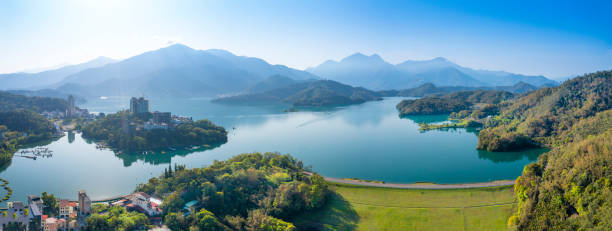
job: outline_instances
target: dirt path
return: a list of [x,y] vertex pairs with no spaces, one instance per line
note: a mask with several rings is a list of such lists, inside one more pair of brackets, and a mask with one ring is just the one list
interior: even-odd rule
[[[503,180],[487,182],[477,183],[453,184],[437,184],[427,183],[407,184],[385,183],[370,182],[348,179],[333,178],[329,177],[324,177],[325,180],[329,182],[346,184],[355,185],[376,187],[389,188],[412,189],[452,189],[475,188],[501,186],[514,185],[515,181],[511,180]],[[306,174],[310,175],[313,173],[305,172]]]

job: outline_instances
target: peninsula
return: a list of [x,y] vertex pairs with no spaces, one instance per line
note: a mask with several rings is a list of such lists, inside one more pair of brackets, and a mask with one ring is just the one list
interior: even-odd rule
[[174,116],[169,112],[150,112],[148,100],[142,98],[132,98],[129,111],[125,110],[110,114],[91,122],[85,123],[81,126],[83,137],[103,142],[115,151],[122,153],[134,153],[148,151],[157,151],[169,149],[212,145],[227,142],[227,131],[222,127],[218,126],[207,120],[202,120],[194,121],[190,118]]

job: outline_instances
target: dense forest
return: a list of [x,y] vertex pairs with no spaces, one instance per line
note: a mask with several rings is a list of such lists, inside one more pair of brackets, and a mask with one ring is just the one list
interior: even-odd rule
[[0,111],[8,111],[21,109],[25,109],[40,113],[44,111],[64,111],[67,105],[67,101],[63,99],[56,98],[42,97],[35,96],[31,97],[27,96],[14,94],[2,91],[0,91]]
[[478,148],[496,151],[502,151],[541,146],[551,147],[551,151],[540,156],[537,163],[527,165],[515,185],[515,193],[519,202],[518,212],[508,219],[509,226],[515,226],[520,230],[612,230],[612,169],[608,168],[612,161],[612,74],[612,70],[590,74],[570,80],[557,87],[541,89],[521,97],[512,102],[495,105],[490,111],[499,111],[498,115],[486,121],[485,129],[480,132]]
[[126,111],[121,111],[114,114],[110,114],[97,120],[86,123],[81,126],[82,133],[85,138],[103,141],[112,148],[118,150],[126,152],[136,152],[152,150],[163,150],[172,147],[183,147],[195,145],[211,145],[227,142],[227,131],[222,127],[218,126],[207,120],[201,120],[193,122],[186,122],[179,124],[172,128],[146,130],[141,127],[145,122],[152,118],[152,113],[133,114]]
[[[283,155],[272,153],[249,153],[235,156],[225,161],[216,161],[208,167],[203,168],[187,169],[180,166],[167,170],[162,176],[150,179],[148,183],[138,186],[136,191],[141,191],[163,198],[163,215],[164,223],[172,230],[216,230],[296,230],[295,226],[287,221],[296,215],[323,206],[329,192],[325,181],[321,176],[314,174],[306,174],[301,162],[288,155]],[[186,203],[191,201],[197,201],[191,213],[185,214],[184,207]]]
[[539,89],[517,99],[514,103],[503,105],[499,108],[499,114],[486,122],[485,127],[479,134],[478,148],[493,151],[506,151],[533,146],[549,146],[567,138],[567,133],[573,125],[583,119],[589,118],[599,112],[612,108],[612,71],[606,71],[589,74],[569,80],[557,87]]
[[[512,226],[517,225],[520,230],[612,230],[612,170],[609,166],[612,162],[612,110],[608,110],[595,119],[575,125],[570,132],[577,141],[564,144],[539,157],[538,162],[527,165],[522,174],[516,181],[515,190],[519,203],[518,212],[509,219],[508,223]],[[606,131],[602,132],[602,127],[607,127]],[[599,128],[593,130],[587,128]],[[583,132],[592,133],[588,135]]]
[[0,165],[3,165],[9,162],[12,158],[14,153],[19,146],[25,144],[50,139],[55,131],[52,123],[37,113],[27,110],[17,110],[13,111],[0,111]]
[[513,98],[514,94],[503,91],[493,91],[478,90],[474,91],[464,91],[451,93],[440,97],[430,97],[418,99],[409,99],[403,100],[395,107],[400,111],[400,116],[411,115],[447,114],[454,112],[458,112],[472,108],[475,104],[496,104]]

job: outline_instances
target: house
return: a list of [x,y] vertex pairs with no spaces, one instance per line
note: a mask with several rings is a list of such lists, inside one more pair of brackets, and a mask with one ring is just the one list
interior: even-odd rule
[[149,216],[155,216],[160,215],[162,211],[159,207],[162,202],[160,199],[154,198],[143,192],[137,192],[127,195],[125,198],[131,202],[126,206],[129,210],[132,208]]
[[43,225],[42,223],[43,229],[45,231],[51,231],[66,230],[67,226],[66,220],[61,218],[59,219],[52,217],[50,218],[46,216],[48,215],[43,215]]
[[7,202],[8,208],[0,213],[0,224],[2,228],[0,230],[3,230],[5,226],[11,223],[19,223],[23,225],[27,225],[32,217],[32,216],[28,209],[24,206],[23,202]]
[[32,217],[32,219],[38,219],[41,223],[42,224],[42,217],[43,207],[44,207],[42,198],[40,196],[32,195],[28,195],[28,197],[29,211]]
[[77,208],[76,210],[77,205],[76,202],[72,202],[67,200],[60,200],[59,203],[59,217],[62,218],[76,218],[77,216]]

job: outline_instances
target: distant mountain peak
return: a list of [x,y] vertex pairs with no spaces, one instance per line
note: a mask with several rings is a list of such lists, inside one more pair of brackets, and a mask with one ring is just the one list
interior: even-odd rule
[[358,52],[356,53],[355,53],[342,59],[341,62],[369,62],[367,61],[372,62],[372,61],[379,62],[385,62],[379,55],[375,54],[368,56]]
[[159,49],[159,51],[191,51],[196,50],[186,45],[178,43],[176,43],[169,46]]
[[434,58],[430,61],[441,62],[450,62],[449,60],[443,57],[437,57],[435,58]]

